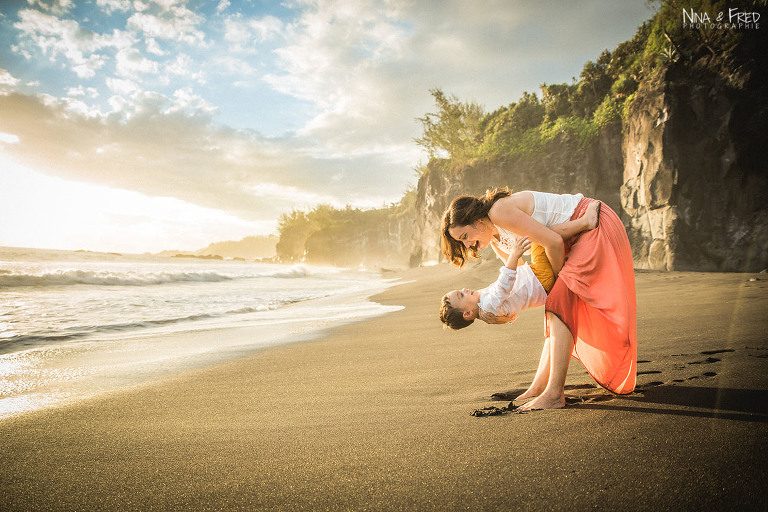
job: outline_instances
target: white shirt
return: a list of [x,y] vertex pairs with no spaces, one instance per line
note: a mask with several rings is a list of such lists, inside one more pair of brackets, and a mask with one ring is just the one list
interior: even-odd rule
[[[545,226],[551,226],[569,221],[580,201],[584,196],[581,194],[556,194],[534,191],[529,191],[534,197],[534,210],[531,216],[533,219]],[[495,247],[508,254],[511,252],[513,243],[519,238],[517,235],[497,225],[496,225],[499,235],[499,240],[492,239],[491,242]]]
[[569,221],[580,201],[584,196],[581,194],[556,194],[534,191],[528,191],[534,195],[534,210],[531,216],[533,219],[546,226],[551,226]]
[[500,268],[499,276],[495,282],[486,288],[479,290],[480,295],[479,306],[481,310],[496,316],[513,316],[509,321],[514,321],[521,310],[544,305],[547,298],[546,292],[528,264],[517,266],[517,270],[513,270],[504,266]]

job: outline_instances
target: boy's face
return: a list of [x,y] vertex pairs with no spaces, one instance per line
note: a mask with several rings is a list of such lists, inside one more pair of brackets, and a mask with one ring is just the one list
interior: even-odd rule
[[460,290],[455,290],[448,293],[448,299],[452,307],[463,310],[463,317],[468,320],[476,318],[478,313],[478,306],[480,295],[477,291],[464,288]]

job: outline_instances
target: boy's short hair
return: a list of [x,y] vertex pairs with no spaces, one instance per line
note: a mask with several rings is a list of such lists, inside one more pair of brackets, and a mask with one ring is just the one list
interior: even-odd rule
[[461,309],[451,305],[447,293],[442,299],[439,316],[443,324],[455,330],[461,329],[471,325],[474,321],[474,319],[467,320],[463,316],[464,311]]

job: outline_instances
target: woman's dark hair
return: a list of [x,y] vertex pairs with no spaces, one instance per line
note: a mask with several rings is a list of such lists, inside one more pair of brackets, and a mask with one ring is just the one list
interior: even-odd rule
[[442,254],[455,266],[461,268],[469,258],[478,258],[479,254],[475,248],[468,248],[462,243],[452,238],[448,230],[454,227],[471,225],[478,220],[487,217],[490,209],[497,200],[511,195],[511,191],[504,186],[486,191],[485,196],[479,197],[466,195],[457,197],[453,200],[443,216],[441,228],[441,244]]

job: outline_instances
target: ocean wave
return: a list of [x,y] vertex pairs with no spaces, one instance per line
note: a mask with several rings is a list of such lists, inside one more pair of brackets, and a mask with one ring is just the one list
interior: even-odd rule
[[120,286],[143,286],[182,282],[218,282],[231,280],[231,277],[213,272],[180,272],[175,273],[161,272],[138,274],[140,273],[119,273],[99,271],[73,270],[62,270],[53,272],[40,274],[31,274],[0,272],[0,288],[7,287],[37,287],[83,285]]
[[218,313],[198,313],[180,317],[140,320],[130,322],[111,324],[77,326],[59,330],[44,330],[23,334],[4,337],[0,337],[0,354],[53,344],[59,344],[82,339],[101,334],[124,332],[161,327],[182,323],[221,318],[231,315],[237,315],[270,311],[289,302],[282,303],[239,308]]
[[308,266],[302,264],[298,264],[292,266],[269,273],[264,275],[264,277],[287,278],[296,278],[307,277],[314,274],[313,273]]
[[0,269],[0,288],[27,287],[42,287],[84,285],[113,286],[141,286],[158,285],[171,283],[194,282],[209,283],[227,281],[238,279],[283,278],[288,279],[310,277],[319,277],[333,272],[326,271],[322,272],[302,264],[275,268],[240,274],[236,273],[225,274],[214,271],[196,272],[167,271],[163,272],[107,271],[71,269],[51,271],[43,273],[28,273],[4,269]]

